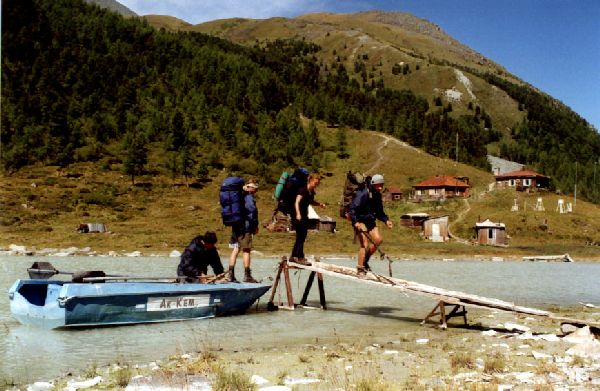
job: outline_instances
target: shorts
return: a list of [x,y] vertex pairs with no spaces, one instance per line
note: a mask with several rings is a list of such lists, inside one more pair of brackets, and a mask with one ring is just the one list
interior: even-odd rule
[[376,226],[376,220],[373,218],[367,218],[361,221],[361,220],[358,221],[366,226],[367,232],[369,232],[375,228]]
[[252,242],[253,234],[248,232],[244,231],[243,227],[233,226],[232,229],[232,233],[229,245],[230,248],[241,248],[242,250],[247,249],[252,249]]

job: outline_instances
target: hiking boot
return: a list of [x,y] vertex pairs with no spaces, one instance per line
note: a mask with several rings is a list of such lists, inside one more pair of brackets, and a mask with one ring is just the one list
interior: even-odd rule
[[258,281],[253,278],[251,274],[251,269],[249,268],[245,268],[245,276],[243,282],[248,283],[258,283]]
[[310,266],[312,264],[304,258],[292,258],[291,261],[296,263],[302,265]]
[[230,266],[228,271],[227,274],[226,281],[229,282],[238,282],[236,278],[235,279],[234,267],[232,267]]
[[372,270],[369,264],[369,262],[371,255],[367,254],[365,257],[364,264],[364,268],[366,271],[370,271]]
[[367,271],[364,267],[358,266],[357,267],[357,277],[360,278],[365,278],[367,273]]

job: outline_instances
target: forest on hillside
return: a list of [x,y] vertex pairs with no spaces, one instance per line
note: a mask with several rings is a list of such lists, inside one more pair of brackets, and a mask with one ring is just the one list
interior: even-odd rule
[[[399,91],[388,89],[380,82],[361,82],[340,63],[326,64],[317,59],[318,46],[305,41],[279,40],[245,47],[203,34],[186,32],[173,33],[152,28],[141,18],[128,19],[80,0],[7,0],[2,2],[2,95],[0,164],[8,174],[35,163],[65,166],[74,162],[97,161],[106,167],[116,163],[133,179],[151,169],[192,179],[206,177],[215,167],[244,172],[275,180],[283,168],[302,164],[319,170],[327,153],[345,158],[345,131],[348,127],[385,132],[437,156],[454,157],[458,133],[461,162],[486,168],[486,144],[499,140],[499,134],[480,113],[453,118],[447,108],[430,108],[426,99],[407,90]],[[560,116],[570,127],[568,137],[590,146],[564,145],[558,134],[546,129],[546,116],[554,120],[559,109],[544,101],[535,102],[527,96],[522,102],[530,114],[514,131],[515,144],[504,145],[503,153],[508,157],[514,156],[547,174],[569,191],[569,171],[561,172],[555,166],[576,148],[581,172],[580,193],[598,203],[600,195],[591,180],[591,163],[597,156],[600,143],[598,133],[583,130],[575,114]],[[315,124],[318,119],[337,129],[335,140],[324,144]],[[544,156],[530,150],[538,139],[549,145]],[[542,106],[542,119],[533,115],[537,106]],[[503,89],[512,89],[500,79],[494,82]],[[306,127],[301,120],[301,115],[311,119]],[[526,140],[529,149],[524,151],[521,140]]]

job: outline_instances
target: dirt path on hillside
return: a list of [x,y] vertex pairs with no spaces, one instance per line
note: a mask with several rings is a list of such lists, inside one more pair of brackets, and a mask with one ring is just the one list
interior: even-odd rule
[[468,199],[463,199],[464,205],[465,203],[465,208],[458,213],[456,219],[452,222],[448,224],[448,233],[451,238],[455,240],[464,244],[471,244],[468,239],[461,238],[456,235],[452,232],[451,227],[455,224],[463,220],[464,216],[469,212],[471,208]]
[[399,145],[404,148],[409,149],[418,153],[422,153],[422,151],[414,147],[391,136],[384,134],[376,132],[371,132],[374,134],[384,139],[379,145],[376,151],[378,156],[377,161],[365,172],[367,173],[374,174],[377,167],[379,167],[383,159],[383,155],[382,150],[391,142]]
[[[390,142],[399,145],[404,148],[409,149],[418,153],[424,153],[419,149],[414,147],[391,136],[385,134],[373,132],[376,135],[383,138],[383,140],[379,145],[376,151],[378,157],[374,164],[365,172],[374,174],[376,169],[380,166],[383,159],[383,150]],[[471,208],[468,199],[464,199],[465,208],[459,212],[455,220],[448,225],[448,232],[450,237],[459,242],[466,244],[470,244],[469,240],[459,237],[451,232],[451,226],[461,221]]]

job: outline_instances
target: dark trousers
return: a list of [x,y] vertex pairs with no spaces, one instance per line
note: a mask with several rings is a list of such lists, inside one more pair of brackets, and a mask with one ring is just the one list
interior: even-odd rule
[[297,219],[292,219],[292,223],[296,233],[296,237],[294,245],[292,252],[291,257],[301,258],[305,258],[304,251],[304,243],[306,239],[308,231],[308,227],[307,220],[309,219],[304,219],[300,221],[296,220]]

